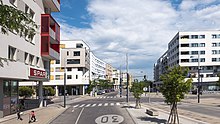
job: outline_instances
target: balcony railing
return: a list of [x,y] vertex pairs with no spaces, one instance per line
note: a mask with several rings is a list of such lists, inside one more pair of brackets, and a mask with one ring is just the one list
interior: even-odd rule
[[60,10],[60,0],[43,0],[44,6],[46,8],[51,8],[49,9],[53,12],[59,12]]

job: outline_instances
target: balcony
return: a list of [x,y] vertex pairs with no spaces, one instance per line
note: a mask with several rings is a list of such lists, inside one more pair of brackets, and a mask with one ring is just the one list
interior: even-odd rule
[[59,12],[60,10],[60,0],[43,0],[44,6],[46,8],[51,8],[49,9],[53,12]]
[[41,17],[41,54],[42,56],[47,58],[51,60],[57,60],[59,59],[59,55],[60,35],[60,27],[56,21],[54,20],[50,14],[42,14]]

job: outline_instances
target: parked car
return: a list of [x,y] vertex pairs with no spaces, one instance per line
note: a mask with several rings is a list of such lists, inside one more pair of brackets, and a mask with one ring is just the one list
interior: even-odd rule
[[[192,93],[192,94],[196,95],[197,94],[197,90],[193,90]],[[202,95],[202,91],[200,89],[200,95]]]
[[99,90],[97,93],[97,95],[102,95],[103,94],[102,91]]

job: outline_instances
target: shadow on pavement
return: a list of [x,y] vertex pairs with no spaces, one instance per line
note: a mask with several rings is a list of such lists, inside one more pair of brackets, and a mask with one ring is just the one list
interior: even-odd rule
[[164,119],[159,119],[155,117],[137,117],[137,119],[139,119],[143,121],[147,121],[150,122],[148,121],[160,124],[162,123],[166,123],[168,121]]

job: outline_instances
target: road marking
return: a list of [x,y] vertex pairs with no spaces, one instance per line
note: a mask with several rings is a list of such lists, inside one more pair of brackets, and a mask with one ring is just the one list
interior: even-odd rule
[[123,122],[124,120],[124,118],[120,115],[101,115],[103,116],[99,116],[99,117],[95,119],[95,122],[98,124],[119,124]]
[[78,107],[82,107],[86,104],[82,104],[81,106]]
[[105,98],[110,98],[108,96]]
[[105,103],[104,106],[108,106],[108,103]]
[[74,107],[75,108],[79,106],[79,104],[72,107]]
[[88,107],[92,104],[88,104],[84,107]]
[[120,103],[116,103],[116,105],[120,105]]
[[82,113],[84,109],[83,107],[75,123],[76,124],[77,124]]
[[90,107],[92,107],[96,106],[96,104],[94,104]]
[[114,103],[109,104],[112,106],[114,106]]
[[101,103],[97,106],[102,106],[102,103]]

